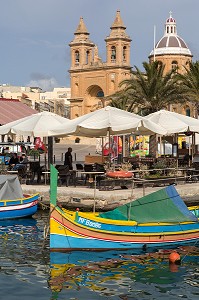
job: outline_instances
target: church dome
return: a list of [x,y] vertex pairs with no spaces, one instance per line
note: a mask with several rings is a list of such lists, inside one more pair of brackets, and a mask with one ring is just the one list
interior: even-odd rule
[[177,35],[176,22],[170,12],[170,16],[167,20],[166,19],[164,36],[158,41],[155,47],[151,52],[149,56],[150,57],[156,55],[181,55],[192,56],[191,52],[183,39]]

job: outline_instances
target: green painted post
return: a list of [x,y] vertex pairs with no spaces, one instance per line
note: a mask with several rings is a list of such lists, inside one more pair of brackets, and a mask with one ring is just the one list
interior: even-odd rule
[[51,164],[50,167],[50,204],[53,204],[55,207],[57,203],[57,186],[58,176],[58,172],[56,168]]

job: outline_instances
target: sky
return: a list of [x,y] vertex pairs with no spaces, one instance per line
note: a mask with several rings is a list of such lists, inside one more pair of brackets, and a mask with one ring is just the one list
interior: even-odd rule
[[98,45],[99,55],[105,63],[106,45],[104,40],[110,33],[110,28],[115,18],[117,10],[120,10],[121,15],[127,34],[132,38],[131,47],[131,67],[136,66],[142,70],[142,63],[148,60],[148,56],[153,48],[154,40],[154,27],[155,29],[156,42],[163,36],[165,22],[171,12],[177,23],[177,33],[187,44],[193,55],[193,61],[199,60],[199,40],[198,36],[199,20],[198,14],[199,10],[199,0],[82,0],[0,0],[1,15],[0,22],[0,84],[9,84],[19,86],[37,86],[46,91],[50,91],[55,87],[70,87],[70,77],[68,71],[70,68],[70,48],[68,44],[72,41],[79,22],[80,17],[83,17],[85,24],[90,35],[90,40]]

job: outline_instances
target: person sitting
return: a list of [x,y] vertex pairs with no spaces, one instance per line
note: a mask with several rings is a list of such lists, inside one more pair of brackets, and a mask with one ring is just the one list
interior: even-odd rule
[[19,160],[17,156],[17,153],[13,153],[9,161],[9,165],[8,169],[11,170],[15,167],[15,165],[19,163]]
[[190,161],[190,156],[187,152],[187,154],[185,154],[182,160],[182,165],[186,165],[184,166],[189,165]]
[[23,153],[21,157],[21,161],[14,166],[13,169],[14,170],[23,170],[25,173],[25,171],[27,168],[28,159],[25,153]]

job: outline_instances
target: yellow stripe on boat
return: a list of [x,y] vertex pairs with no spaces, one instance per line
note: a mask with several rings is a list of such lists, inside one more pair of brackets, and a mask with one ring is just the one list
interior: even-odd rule
[[[87,229],[90,231],[96,232],[100,232],[106,234],[122,236],[148,236],[153,237],[151,236],[172,235],[176,235],[189,233],[193,233],[198,232],[198,229],[192,230],[194,229],[183,231],[178,231],[166,232],[168,231],[160,232],[148,232],[144,233],[140,232],[137,233],[133,232],[122,232],[103,230],[101,228],[101,230],[89,227],[88,229],[88,227],[78,223],[73,219],[71,218],[70,220],[68,217],[69,222],[70,222],[75,225],[82,228]],[[52,218],[51,218],[50,222],[51,232],[52,234],[65,235],[71,236],[71,231],[73,232],[72,236],[78,237],[82,237],[77,233],[77,234],[72,230],[74,229],[68,229],[57,221]],[[76,214],[72,212],[72,216]],[[63,214],[62,214],[63,217],[67,215]],[[57,211],[60,213],[60,210]]]

